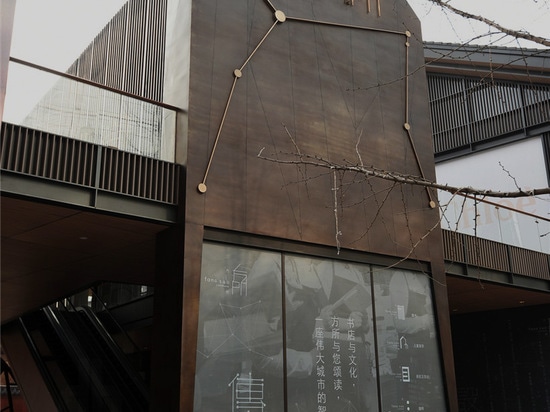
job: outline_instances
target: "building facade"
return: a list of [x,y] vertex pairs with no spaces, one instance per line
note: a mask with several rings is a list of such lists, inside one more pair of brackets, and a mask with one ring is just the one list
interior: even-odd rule
[[[525,308],[532,300],[523,294],[527,289],[544,291],[547,287],[541,279],[548,279],[547,259],[550,248],[548,210],[549,195],[512,198],[475,197],[451,199],[448,195],[440,194],[439,200],[444,207],[442,225],[446,242],[447,275],[448,284],[459,279],[465,281],[469,276],[471,289],[461,291],[482,303],[465,311],[464,306],[451,296],[459,291],[450,292],[453,337],[459,404],[460,410],[545,410],[548,406],[548,393],[545,389],[546,373],[535,365],[549,365],[546,327],[550,310],[547,297]],[[549,187],[549,162],[548,150],[550,103],[547,51],[493,47],[485,48],[429,43],[425,45],[437,175],[438,181],[457,186],[467,185],[506,192]],[[496,285],[512,285],[506,298],[509,306],[492,307],[491,296]],[[488,293],[477,295],[475,291],[486,287]],[[455,263],[470,261],[471,266]]]

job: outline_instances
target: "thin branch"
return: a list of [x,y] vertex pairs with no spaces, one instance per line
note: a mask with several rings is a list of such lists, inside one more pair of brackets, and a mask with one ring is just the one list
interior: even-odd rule
[[340,237],[342,233],[339,228],[338,209],[338,193],[337,195],[338,189],[336,171],[333,170],[333,189],[332,187],[333,192],[334,206],[335,229],[335,239],[337,250],[337,254],[341,253],[340,252]]
[[469,19],[479,21],[504,33],[511,36],[531,41],[545,46],[550,47],[550,40],[543,37],[537,36],[527,32],[519,30],[515,30],[507,28],[497,23],[482,16],[475,15],[459,9],[442,0],[428,0],[431,2],[460,16]]
[[509,178],[513,180],[514,184],[519,191],[520,189],[520,187],[515,177],[513,176],[512,175],[510,171],[505,168],[503,164],[499,161],[498,163],[502,170],[507,174]]
[[[441,61],[448,59],[460,61],[468,59],[476,53],[483,52],[491,52],[491,45],[477,45],[469,44],[486,36],[489,34],[483,34],[475,37],[466,42],[458,44],[452,49],[445,53],[441,52],[437,49],[430,48],[430,44],[426,42],[425,48],[439,55],[439,56],[427,61],[415,68],[405,75],[382,83],[378,83],[370,86],[364,87],[347,88],[346,91],[368,91],[372,89],[384,87],[403,81],[407,76],[411,76],[422,70],[434,65]],[[481,82],[498,70],[514,64],[520,61],[525,62],[526,56],[524,53],[522,56],[492,67],[490,72],[480,77]],[[527,56],[537,56],[548,52],[548,49],[530,49]],[[458,51],[465,52],[459,58],[452,55]],[[476,48],[469,51],[465,49],[465,46],[472,46]],[[525,52],[524,48],[521,53]]]
[[505,192],[486,189],[481,189],[470,187],[460,187],[442,184],[417,176],[405,174],[399,172],[382,170],[372,166],[354,165],[350,164],[342,165],[329,161],[318,156],[312,156],[301,153],[297,155],[295,154],[286,154],[298,158],[297,160],[285,160],[266,157],[262,155],[263,148],[258,155],[258,157],[269,161],[286,164],[301,165],[306,165],[339,171],[349,171],[363,174],[368,177],[374,177],[403,184],[408,184],[442,190],[453,194],[472,195],[484,197],[501,198],[516,198],[550,194],[550,187],[536,189],[512,191]]
[[357,139],[355,150],[359,161],[359,165],[362,166],[363,166],[363,162],[362,157],[359,150],[359,144],[360,144],[363,131],[364,130],[361,130]]

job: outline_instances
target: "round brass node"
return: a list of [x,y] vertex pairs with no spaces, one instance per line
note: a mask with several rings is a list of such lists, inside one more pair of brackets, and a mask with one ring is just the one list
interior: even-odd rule
[[408,41],[405,43],[406,47],[409,47],[410,45],[410,44]]
[[278,11],[275,11],[275,17],[277,21],[282,23],[282,22],[286,21],[286,16],[284,12],[280,10],[276,10]]
[[411,32],[407,30],[405,33],[405,34],[407,37],[411,37]]
[[239,69],[235,69],[233,73],[236,78],[241,78],[242,76],[242,71]]
[[404,123],[403,127],[404,127],[405,130],[410,130],[411,128],[410,124],[408,123]]
[[434,202],[433,200],[429,202],[430,208],[434,209],[436,206],[435,200]]
[[200,183],[197,188],[199,192],[203,194],[204,193],[207,191],[207,187],[206,184],[202,183]]

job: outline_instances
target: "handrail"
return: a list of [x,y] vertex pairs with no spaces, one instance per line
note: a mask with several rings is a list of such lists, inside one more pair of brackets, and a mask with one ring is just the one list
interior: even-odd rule
[[47,306],[42,309],[54,329],[54,330],[71,357],[78,364],[82,365],[82,370],[93,386],[100,394],[101,398],[110,408],[114,408],[115,406],[101,384],[101,379],[91,364],[88,358],[84,354],[82,348],[74,343],[76,339],[72,335],[66,321],[61,317],[57,316],[56,312],[49,306]]
[[550,254],[545,253],[519,247],[449,230],[442,230],[444,258],[449,263],[459,263],[474,267],[481,267],[506,273],[540,280],[550,281]]
[[178,112],[182,112],[184,113],[187,111],[178,107],[161,102],[131,93],[118,89],[76,76],[49,68],[17,58],[10,56],[10,61],[19,64],[55,75],[102,89],[108,91],[138,100],[155,105],[160,107]]
[[[63,136],[58,133],[10,123],[1,122],[0,143],[2,147],[2,155],[0,161],[0,170],[20,175],[36,177],[92,189],[91,196],[92,203],[88,199],[82,206],[96,207],[98,198],[105,193],[115,193],[132,198],[142,199],[156,203],[155,208],[161,208],[166,205],[171,206],[176,205],[178,201],[179,182],[181,165],[158,157],[152,157],[133,152],[125,151],[125,148],[115,148],[104,146],[94,142]],[[167,219],[161,213],[152,213],[151,217],[158,216],[162,221]],[[36,167],[38,161],[41,167]],[[19,138],[22,134],[26,138]],[[168,220],[172,220],[171,215]]]
[[138,372],[132,367],[131,363],[123,352],[115,342],[98,319],[93,314],[92,309],[85,307],[77,308],[77,312],[84,313],[88,320],[92,323],[94,328],[97,330],[109,347],[112,352],[115,353],[122,367],[135,386],[140,391],[141,395],[145,400],[149,401],[149,396],[147,388],[144,382],[137,378]]
[[[92,324],[95,329],[101,336],[104,342],[109,346],[109,350],[115,354],[121,366],[133,383],[139,390],[144,399],[148,401],[149,397],[147,389],[142,381],[136,378],[137,371],[135,371],[126,356],[107,331],[104,326],[95,315],[91,309],[87,307],[75,307],[73,303],[70,299],[66,299],[66,300],[70,306],[73,313],[82,312]],[[135,348],[139,350],[139,347],[128,337],[131,343],[134,344]],[[126,333],[123,329],[122,331],[126,334]],[[67,309],[67,306],[63,306]]]
[[32,356],[53,399],[53,401],[60,412],[68,412],[68,410],[62,395],[59,392],[58,388],[55,384],[53,379],[40,355],[40,352],[33,339],[23,317],[18,318],[19,330],[20,330],[24,340],[29,348]]
[[130,336],[124,328],[123,328],[112,314],[106,304],[101,298],[95,291],[92,287],[90,290],[94,298],[100,303],[103,308],[104,311],[108,314],[110,318],[114,323],[116,325],[120,332],[122,332],[137,352],[141,350],[139,347]]

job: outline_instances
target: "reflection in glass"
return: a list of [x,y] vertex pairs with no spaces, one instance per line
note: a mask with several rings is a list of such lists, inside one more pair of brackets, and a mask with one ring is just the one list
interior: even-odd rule
[[200,298],[199,335],[197,353],[197,370],[195,382],[195,411],[233,411],[242,410],[278,412],[284,410],[283,377],[282,372],[267,374],[262,366],[279,353],[283,344],[281,325],[282,304],[281,291],[281,259],[279,254],[229,246],[204,244]]
[[380,382],[381,386],[382,410],[391,412],[396,411],[446,411],[443,395],[442,374],[440,366],[438,344],[436,337],[430,283],[428,276],[407,271],[377,269],[374,275],[374,285]]
[[7,86],[4,121],[62,136],[97,144],[156,159],[170,161],[174,160],[174,142],[175,112],[158,105],[62,77],[57,76],[18,64],[10,63],[10,78]]
[[287,381],[288,411],[376,411],[378,402],[375,377],[373,373],[373,344],[369,266],[349,264],[335,261],[290,256],[285,259],[286,324]]
[[337,412],[341,411],[374,412],[428,411],[439,412],[446,410],[429,277],[423,274],[400,270],[377,268],[371,274],[371,266],[302,256],[280,254],[227,245],[205,244],[203,250],[196,377],[195,411],[244,411]]

